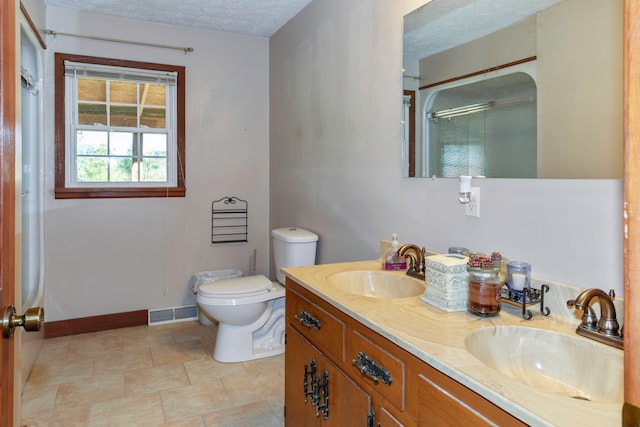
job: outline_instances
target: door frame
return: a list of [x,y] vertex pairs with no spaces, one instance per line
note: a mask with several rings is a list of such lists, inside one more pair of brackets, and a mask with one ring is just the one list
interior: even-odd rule
[[624,292],[625,298],[624,329],[625,399],[623,410],[623,426],[637,426],[640,422],[640,346],[640,309],[638,305],[640,301],[640,163],[640,91],[640,6],[636,0],[625,0],[624,9],[624,168]]
[[[16,197],[15,184],[15,150],[17,126],[17,85],[17,8],[18,0],[0,1],[0,66],[0,235],[0,310],[9,305],[14,305],[15,281],[16,268],[15,263],[15,220]],[[0,338],[0,425],[7,426],[15,425],[14,408],[20,399],[15,399],[16,393],[14,381],[15,349],[15,337],[8,339]]]

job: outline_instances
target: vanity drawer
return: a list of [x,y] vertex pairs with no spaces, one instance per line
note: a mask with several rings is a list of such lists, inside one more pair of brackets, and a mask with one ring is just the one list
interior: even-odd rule
[[423,372],[417,375],[418,382],[417,387],[417,426],[448,425],[453,419],[459,425],[478,427],[485,426],[497,426],[523,427],[527,425],[478,394],[430,366],[424,365],[421,370]]
[[337,361],[341,362],[345,362],[345,347],[346,327],[345,322],[329,313],[328,311],[298,293],[288,286],[286,297],[286,315],[287,321],[306,338],[313,343],[323,352],[335,356]]
[[402,412],[406,410],[406,375],[407,367],[405,361],[380,346],[356,330],[352,330],[348,336],[347,353],[347,362],[350,366],[349,373],[353,376],[360,376],[364,387],[371,388],[379,393],[385,399]]

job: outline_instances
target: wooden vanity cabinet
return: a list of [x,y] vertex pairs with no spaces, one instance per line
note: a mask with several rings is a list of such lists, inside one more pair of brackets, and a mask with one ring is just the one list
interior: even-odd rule
[[[328,303],[287,277],[286,317],[287,331],[285,358],[285,423],[286,427],[335,425],[342,426],[392,427],[411,426],[482,426],[487,425],[522,426],[526,425],[478,394],[442,373]],[[317,379],[326,369],[328,377],[328,420],[308,400],[305,404],[305,376],[309,378],[311,359],[315,360],[315,374]]]

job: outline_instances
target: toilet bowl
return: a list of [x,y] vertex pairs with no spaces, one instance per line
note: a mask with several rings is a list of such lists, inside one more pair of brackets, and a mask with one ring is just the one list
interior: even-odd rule
[[213,357],[220,362],[233,362],[250,360],[280,354],[284,351],[284,304],[285,288],[278,282],[273,283],[263,275],[221,280],[213,283],[201,286],[197,298],[198,305],[209,316],[218,321],[218,327]]
[[[285,288],[281,282],[273,282],[263,275],[256,275],[220,280],[200,286],[196,300],[199,308],[209,317],[217,321],[218,326],[213,355],[214,359],[221,362],[240,362],[278,355],[284,353],[285,325]],[[272,230],[275,263],[279,280],[284,283],[284,277],[280,272],[280,268],[314,264],[318,236],[306,230],[295,228],[284,228]]]

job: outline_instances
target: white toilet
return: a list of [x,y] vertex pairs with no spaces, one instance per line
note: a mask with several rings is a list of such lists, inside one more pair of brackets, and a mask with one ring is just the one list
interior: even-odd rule
[[199,308],[218,323],[218,327],[213,358],[221,362],[242,362],[282,354],[284,350],[285,320],[284,288],[285,276],[279,270],[284,267],[314,265],[318,236],[310,231],[298,228],[280,228],[272,231],[274,258],[278,282],[272,282],[264,275],[248,276],[221,280],[201,286],[196,298]]

